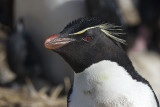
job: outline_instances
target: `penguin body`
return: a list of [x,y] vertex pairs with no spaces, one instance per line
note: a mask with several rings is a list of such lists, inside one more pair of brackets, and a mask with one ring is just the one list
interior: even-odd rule
[[107,61],[108,60],[104,60],[92,65],[84,70],[83,72],[76,74],[75,75],[73,87],[72,92],[70,95],[69,100],[69,107],[157,107],[157,104],[152,91],[150,87],[147,85],[132,79],[132,77],[128,74],[124,68],[120,66],[115,62]]
[[56,52],[60,55],[68,62],[75,72],[74,78],[74,82],[71,90],[68,96],[68,107],[159,107],[159,103],[155,94],[148,82],[144,79],[137,73],[133,67],[131,62],[126,54],[121,47],[121,43],[124,43],[124,40],[119,37],[118,33],[120,29],[115,26],[109,24],[102,19],[98,18],[82,18],[73,22],[65,27],[63,31],[58,34],[55,34],[47,38],[45,42],[45,47],[52,50]]

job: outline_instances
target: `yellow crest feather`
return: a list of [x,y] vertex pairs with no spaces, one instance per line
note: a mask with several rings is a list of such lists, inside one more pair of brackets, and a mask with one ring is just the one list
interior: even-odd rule
[[96,28],[100,28],[101,31],[107,36],[123,44],[127,43],[126,42],[126,41],[122,39],[115,36],[115,33],[117,35],[122,34],[126,34],[124,33],[111,32],[114,31],[120,31],[124,30],[119,28],[122,26],[117,26],[110,24],[105,23],[105,24],[98,25],[86,28],[82,30],[75,33],[69,34],[70,35],[74,35],[81,34],[85,32],[90,29]]

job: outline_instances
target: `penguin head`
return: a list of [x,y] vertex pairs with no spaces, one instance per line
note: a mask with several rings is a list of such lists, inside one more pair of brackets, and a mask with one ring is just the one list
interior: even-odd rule
[[115,32],[119,29],[120,30],[119,26],[115,26],[107,23],[108,22],[100,18],[81,18],[79,19],[74,21],[68,24],[60,33],[51,35],[46,39],[44,44],[46,48],[50,49],[62,56],[71,66],[76,73],[82,72],[83,70],[93,64],[102,60],[108,60],[115,56],[118,53],[124,52],[123,51],[120,44],[122,44],[126,42],[124,40],[119,38],[118,35],[119,32]]

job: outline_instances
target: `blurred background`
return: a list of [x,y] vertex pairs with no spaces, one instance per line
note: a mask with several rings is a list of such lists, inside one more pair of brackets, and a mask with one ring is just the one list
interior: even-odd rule
[[57,54],[49,50],[45,49],[43,45],[45,38],[52,34],[60,32],[65,27],[67,23],[81,17],[100,16],[106,18],[110,24],[120,25],[124,28],[124,32],[128,35],[122,35],[128,41],[126,46],[124,48],[132,61],[135,68],[141,75],[149,81],[159,99],[160,99],[160,29],[160,0],[0,0],[0,107],[66,107],[66,96],[73,81],[73,72],[69,65]]

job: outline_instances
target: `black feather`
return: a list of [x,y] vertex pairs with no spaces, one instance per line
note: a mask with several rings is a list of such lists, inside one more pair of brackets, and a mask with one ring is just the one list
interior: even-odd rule
[[106,19],[99,17],[90,17],[92,18],[88,17],[83,17],[85,18],[80,18],[73,21],[68,24],[61,33],[68,33],[69,34],[77,32],[89,27],[90,27],[102,24],[107,23]]

